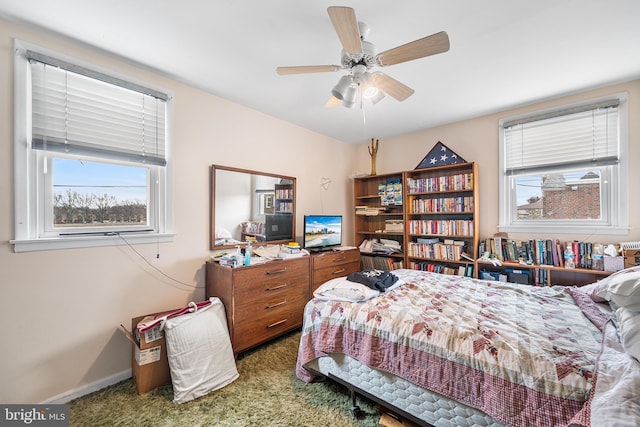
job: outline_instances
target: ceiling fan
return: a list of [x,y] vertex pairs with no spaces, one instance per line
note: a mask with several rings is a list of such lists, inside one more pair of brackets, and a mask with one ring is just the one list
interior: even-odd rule
[[349,7],[333,6],[327,9],[329,16],[343,47],[341,55],[341,65],[319,65],[278,67],[276,70],[279,75],[325,72],[334,72],[340,70],[346,70],[350,72],[341,78],[331,92],[332,96],[327,103],[327,107],[341,104],[348,108],[353,108],[356,104],[358,97],[371,99],[372,103],[377,103],[387,94],[399,101],[403,101],[413,94],[414,90],[380,71],[371,71],[375,66],[383,67],[405,62],[448,51],[450,46],[447,33],[443,31],[385,51],[381,53],[376,53],[376,48],[374,44],[365,40],[369,32],[369,28],[366,24],[357,21],[354,9]]

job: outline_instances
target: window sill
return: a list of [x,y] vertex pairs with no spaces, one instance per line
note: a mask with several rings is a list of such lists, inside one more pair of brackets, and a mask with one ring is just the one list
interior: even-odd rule
[[588,226],[582,225],[578,226],[558,225],[513,225],[507,226],[503,225],[499,225],[497,229],[501,232],[526,233],[544,233],[548,235],[559,234],[567,234],[610,235],[626,235],[630,232],[630,227],[621,226],[615,227],[606,227]]
[[113,235],[83,236],[46,238],[21,240],[11,240],[9,243],[14,245],[14,253],[25,252],[67,249],[95,247],[114,246],[136,244],[166,243],[173,241],[174,234],[139,234],[131,233],[133,234]]

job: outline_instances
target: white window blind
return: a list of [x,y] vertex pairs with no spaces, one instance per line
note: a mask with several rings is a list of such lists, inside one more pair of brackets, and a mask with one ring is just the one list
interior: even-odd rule
[[29,57],[32,85],[32,148],[37,149],[156,165],[166,166],[166,96],[138,86],[73,66],[64,68],[64,63],[35,54]]
[[565,169],[569,166],[591,166],[616,164],[619,160],[619,127],[618,100],[605,103],[581,107],[576,110],[571,110],[535,117],[531,117],[526,120],[504,123],[505,153],[506,175],[514,175],[558,168]]

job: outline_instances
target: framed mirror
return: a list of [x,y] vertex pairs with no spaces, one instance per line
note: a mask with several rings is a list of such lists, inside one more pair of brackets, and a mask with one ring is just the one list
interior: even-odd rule
[[258,243],[279,244],[295,240],[295,209],[296,177],[216,165],[211,165],[211,249],[223,249],[245,244],[248,238],[255,239]]

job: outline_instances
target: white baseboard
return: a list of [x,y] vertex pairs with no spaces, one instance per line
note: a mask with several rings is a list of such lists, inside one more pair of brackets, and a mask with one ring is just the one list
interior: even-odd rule
[[131,369],[125,370],[100,380],[72,390],[65,392],[41,402],[43,404],[65,404],[75,399],[94,392],[132,377],[132,373]]

